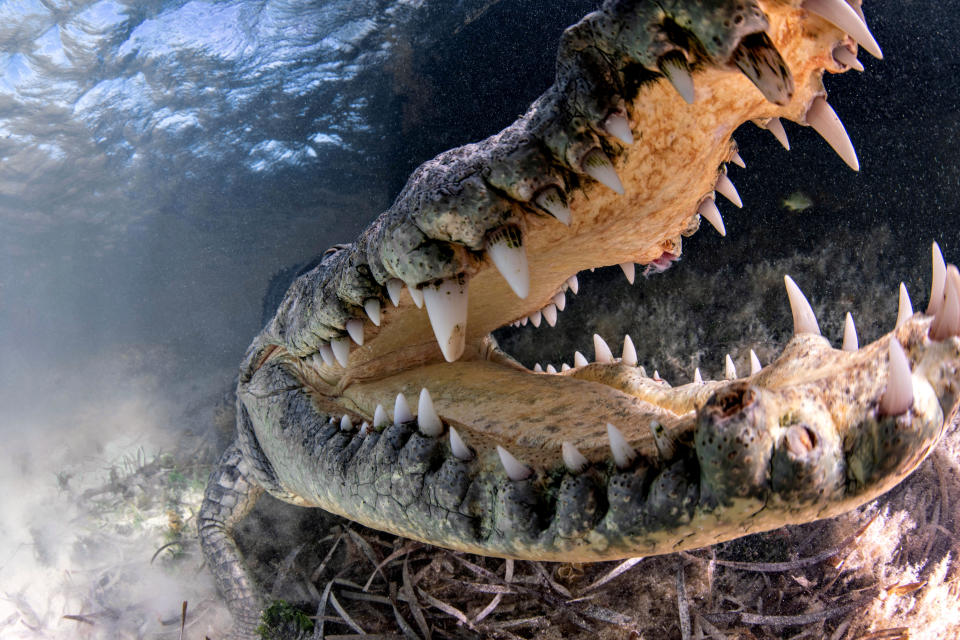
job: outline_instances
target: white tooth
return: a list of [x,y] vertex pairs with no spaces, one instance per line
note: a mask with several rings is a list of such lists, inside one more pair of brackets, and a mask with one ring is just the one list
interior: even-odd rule
[[635,263],[631,262],[619,263],[620,267],[623,271],[629,284],[634,284],[635,278]]
[[929,336],[933,339],[939,341],[960,333],[960,293],[957,286],[960,275],[956,275],[958,270],[953,264],[947,267],[945,288],[946,292],[944,302],[930,325]]
[[887,385],[880,403],[880,414],[890,416],[899,415],[909,410],[913,402],[913,390],[911,370],[909,361],[898,339],[894,336],[890,339],[889,350],[889,361]]
[[340,431],[352,431],[353,427],[352,421],[348,415],[343,415],[340,422]]
[[834,111],[823,97],[816,97],[806,115],[806,122],[813,127],[838,154],[844,162],[854,170],[859,171],[859,162],[854,148],[842,123]]
[[687,104],[693,104],[695,99],[695,93],[693,79],[686,61],[682,55],[668,55],[659,61],[658,65],[661,71],[679,94]]
[[694,383],[701,384],[703,383],[702,375],[701,374],[699,368],[695,369],[694,379]]
[[336,360],[340,365],[342,367],[346,368],[348,363],[350,348],[350,341],[347,337],[331,339],[330,346]]
[[641,377],[647,377],[647,373],[644,367],[639,365],[638,369],[638,373],[639,373]]
[[658,421],[651,421],[649,427],[653,436],[655,445],[659,455],[664,460],[669,460],[673,458],[676,452],[676,443],[674,439]]
[[553,297],[553,302],[556,306],[558,311],[562,311],[565,309],[566,301],[566,296],[562,290]]
[[898,315],[895,327],[898,328],[908,320],[913,314],[912,304],[905,284],[901,281],[899,289],[899,296]]
[[586,366],[590,363],[588,361],[585,357],[580,351],[576,351],[574,355],[574,366],[578,368]]
[[726,235],[725,227],[720,213],[713,199],[709,197],[702,201],[698,209],[698,214],[709,222],[722,237]]
[[536,363],[533,369],[534,372],[542,373],[543,369],[540,363]]
[[624,195],[624,188],[609,158],[600,149],[593,149],[584,158],[582,162],[582,167],[584,172],[591,177],[620,195]]
[[932,247],[932,280],[930,300],[926,312],[927,315],[936,315],[939,311],[943,304],[945,288],[946,272],[946,267],[942,253],[937,242],[933,242]]
[[725,357],[725,380],[734,380],[737,378],[737,374],[735,366],[733,361],[728,353]]
[[786,150],[790,151],[790,144],[785,130],[781,121],[778,117],[773,117],[767,122],[766,127],[776,138]]
[[546,306],[542,309],[542,314],[543,318],[549,326],[554,327],[557,321],[557,308],[555,304],[551,303]]
[[807,10],[820,16],[848,34],[859,44],[877,59],[883,59],[882,51],[874,38],[865,22],[851,7],[846,0],[804,0],[803,7]]
[[394,278],[390,278],[386,283],[387,292],[393,306],[397,307],[400,301],[400,297],[403,287],[403,283],[400,279]]
[[568,206],[562,193],[558,187],[552,186],[544,189],[535,197],[535,203],[549,213],[563,224],[569,226],[572,220],[572,214]]
[[579,284],[577,274],[573,274],[567,281],[568,286],[569,285],[570,289],[575,295],[578,294],[579,288]]
[[419,289],[416,285],[411,285],[408,283],[406,287],[409,294],[412,300],[417,307],[418,308],[423,308],[424,302],[424,295],[423,290]]
[[607,423],[607,434],[611,450],[616,466],[622,469],[628,467],[634,460],[636,453],[626,440],[620,431],[611,423]]
[[557,370],[552,364],[548,364],[546,368],[546,373],[553,374],[557,374]]
[[331,347],[328,343],[324,343],[320,345],[319,350],[320,355],[325,365],[330,366],[334,366],[336,363],[336,359]]
[[589,463],[586,457],[582,455],[576,447],[568,441],[562,441],[562,458],[565,465],[571,473],[577,474],[583,471]]
[[845,317],[844,335],[843,336],[842,350],[847,351],[857,351],[859,347],[857,333],[852,315],[848,312]]
[[389,418],[382,405],[378,404],[375,409],[373,420],[373,427],[377,429],[383,428],[389,425]]
[[752,376],[758,374],[762,369],[762,365],[753,349],[750,349],[750,356],[751,368],[750,375]]
[[423,290],[425,306],[437,341],[446,361],[454,362],[461,356],[464,350],[467,325],[468,289],[466,278],[460,276],[442,279],[438,284],[429,284]]
[[569,365],[566,363],[562,363],[560,372],[565,372],[571,369],[570,365]]
[[315,368],[319,369],[321,367],[325,364],[322,359],[319,353],[315,353],[309,356],[309,361],[311,365]]
[[612,353],[607,344],[598,334],[593,334],[594,347],[595,351],[595,362],[600,363],[613,363],[613,358]]
[[419,397],[417,420],[420,432],[427,436],[435,437],[440,435],[443,430],[443,425],[434,408],[431,396],[426,388],[422,388]]
[[628,366],[636,366],[638,363],[637,353],[633,341],[629,335],[625,335],[622,352],[621,362]]
[[739,152],[734,152],[733,156],[731,157],[731,161],[738,166],[742,168],[746,168],[746,165]]
[[525,317],[520,320],[521,327],[522,326],[526,327],[529,322],[529,317]]
[[856,54],[852,52],[844,45],[841,45],[834,49],[834,57],[837,62],[841,64],[856,70],[856,71],[863,72],[864,68],[861,62],[857,58]]
[[793,317],[795,330],[795,334],[810,333],[817,335],[821,335],[815,315],[809,303],[799,288],[790,276],[786,275],[784,278]]
[[363,321],[360,319],[351,319],[346,322],[346,330],[351,339],[358,345],[363,345],[364,341],[364,336]]
[[399,392],[395,400],[394,415],[394,424],[397,425],[413,421],[413,416],[408,404],[403,394]]
[[738,208],[742,208],[742,201],[735,187],[726,174],[720,174],[715,185],[715,190],[726,198]]
[[663,382],[663,380],[660,376],[658,370],[654,370],[654,372],[652,378],[655,382]]
[[528,316],[530,321],[534,327],[539,328],[541,324],[542,318],[542,312],[538,310],[529,316]]
[[532,474],[532,469],[518,460],[504,448],[498,445],[497,450],[501,463],[510,479],[514,481],[521,481],[529,478]]
[[368,317],[375,326],[379,327],[381,322],[381,305],[379,300],[375,298],[369,298],[364,301],[364,308]]
[[367,434],[370,426],[368,422],[364,421],[363,423],[362,421],[361,427],[359,431],[359,435],[364,438]]
[[630,126],[629,122],[626,117],[618,113],[612,113],[606,119],[603,124],[603,129],[610,135],[618,139],[626,145],[632,145],[634,141],[633,135]]
[[449,429],[449,435],[451,451],[456,458],[466,461],[473,459],[474,455],[472,451],[465,443],[459,434],[452,425]]
[[488,236],[486,243],[487,254],[497,269],[517,296],[522,299],[526,298],[529,293],[530,283],[530,276],[527,255],[521,239],[520,229],[512,226],[497,229]]

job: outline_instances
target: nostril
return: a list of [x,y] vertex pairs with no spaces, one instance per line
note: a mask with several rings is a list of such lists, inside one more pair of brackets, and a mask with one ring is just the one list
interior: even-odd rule
[[790,427],[786,434],[786,445],[789,451],[795,456],[803,456],[814,450],[818,444],[818,438],[815,432],[811,428],[804,424],[798,424]]
[[735,383],[720,391],[718,391],[711,403],[719,408],[721,417],[728,418],[750,407],[756,400],[756,392],[746,383]]

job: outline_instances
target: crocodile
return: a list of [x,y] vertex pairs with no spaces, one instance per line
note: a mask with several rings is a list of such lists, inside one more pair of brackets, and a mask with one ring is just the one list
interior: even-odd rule
[[554,323],[581,270],[619,264],[630,279],[637,264],[660,270],[681,255],[683,238],[696,233],[703,219],[724,235],[716,193],[740,204],[725,164],[743,162],[731,134],[747,120],[769,130],[786,144],[782,118],[813,127],[851,168],[859,169],[856,152],[827,98],[822,75],[860,68],[858,48],[882,58],[857,0],[608,0],[561,35],[554,83],[513,124],[485,140],[444,152],[416,169],[396,199],[352,244],[332,247],[315,267],[297,278],[243,358],[236,394],[237,434],[212,471],[198,519],[201,547],[234,619],[233,637],[254,638],[262,602],[232,533],[264,492],[297,506],[317,507],[377,529],[455,550],[508,558],[587,562],[675,552],[847,512],[890,490],[920,464],[956,419],[960,360],[960,274],[934,244],[930,302],[915,314],[904,288],[895,329],[861,348],[850,316],[839,350],[821,335],[815,315],[796,282],[784,276],[795,332],[776,361],[740,377],[729,367],[727,378],[672,386],[638,366],[635,347],[627,335],[619,358],[598,335],[592,362],[578,352],[571,367],[529,370],[500,349],[490,332],[507,324]]

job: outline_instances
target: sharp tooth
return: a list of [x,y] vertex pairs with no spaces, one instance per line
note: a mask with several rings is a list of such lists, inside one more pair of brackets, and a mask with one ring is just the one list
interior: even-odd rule
[[400,296],[403,287],[403,283],[400,279],[392,278],[386,281],[386,287],[388,295],[394,307],[398,307],[400,300]]
[[913,403],[913,390],[911,370],[909,361],[898,339],[894,336],[890,338],[889,351],[889,361],[887,386],[880,403],[880,413],[889,416],[899,415],[909,410]]
[[653,373],[652,379],[656,382],[664,382],[659,373],[658,370],[654,370],[654,375]]
[[635,278],[635,263],[631,262],[619,263],[620,267],[623,271],[629,284],[634,284]]
[[562,458],[565,465],[571,473],[578,474],[582,472],[589,463],[586,457],[582,455],[576,447],[568,441],[562,441]]
[[472,451],[466,444],[454,427],[450,425],[449,432],[450,445],[452,454],[458,459],[466,461],[473,459],[474,455]]
[[834,49],[834,59],[839,63],[860,72],[864,72],[864,68],[862,64],[857,58],[856,54],[852,52],[844,45],[840,45]]
[[957,272],[957,268],[953,265],[948,265],[947,269],[945,289],[946,293],[943,304],[930,325],[929,335],[933,340],[940,341],[960,333],[960,293],[957,288],[957,280],[960,280],[960,276],[954,276]]
[[498,445],[497,450],[502,465],[508,477],[514,481],[521,481],[529,478],[532,474],[532,469],[518,460],[504,448]]
[[320,345],[319,350],[320,355],[325,365],[333,367],[336,363],[336,359],[331,347],[328,343],[324,343]]
[[898,328],[906,322],[913,314],[912,304],[905,284],[901,281],[899,288],[899,296],[898,315],[895,327]]
[[403,394],[399,392],[395,400],[394,415],[394,424],[399,425],[413,421],[413,416],[408,404]]
[[590,363],[588,361],[585,357],[580,351],[576,351],[574,355],[574,366],[578,368],[586,366]]
[[552,364],[548,364],[546,368],[546,373],[553,374],[557,374],[557,370]]
[[658,421],[650,421],[649,427],[653,436],[655,445],[659,455],[662,460],[671,460],[674,456],[676,452],[676,443],[674,439]]
[[804,0],[803,7],[810,12],[818,15],[848,34],[859,44],[877,59],[883,59],[882,51],[874,38],[865,22],[852,8],[845,0]]
[[468,290],[466,278],[462,276],[442,279],[439,283],[427,285],[423,290],[425,306],[433,330],[445,359],[449,362],[455,362],[464,352],[467,324]]
[[570,365],[566,363],[562,363],[560,371],[565,372],[571,369]]
[[703,384],[703,379],[700,371],[699,368],[695,368],[694,379],[694,383],[701,384]]
[[735,152],[731,158],[731,162],[742,168],[746,168],[746,165],[739,152]]
[[582,168],[585,173],[591,177],[620,195],[624,195],[624,188],[609,158],[599,149],[593,149],[586,155],[582,161]]
[[541,324],[542,318],[542,312],[538,310],[533,313],[529,317],[530,322],[532,323],[534,327],[539,328]]
[[945,287],[946,273],[946,267],[942,253],[937,242],[933,242],[932,247],[932,280],[930,300],[926,312],[927,315],[936,315],[939,311],[943,304]]
[[737,374],[735,366],[733,361],[728,353],[725,357],[725,380],[734,380],[737,378]]
[[638,363],[637,353],[633,341],[629,335],[625,335],[623,343],[621,362],[628,366],[636,366]]
[[423,308],[424,302],[424,295],[423,290],[419,289],[416,285],[407,284],[406,288],[412,300],[417,307],[418,308]]
[[688,64],[684,55],[679,52],[665,54],[658,62],[658,66],[660,70],[687,104],[693,104],[695,99],[695,93],[693,80]]
[[542,309],[542,314],[543,318],[549,326],[554,327],[557,321],[557,308],[555,304],[551,303],[546,306]]
[[318,369],[324,365],[322,358],[319,353],[312,354],[309,358],[309,362],[313,367]]
[[795,334],[810,333],[817,335],[821,335],[815,315],[809,303],[796,283],[787,274],[784,278],[793,317],[795,330]]
[[543,369],[539,362],[534,364],[533,371],[535,372],[542,373]]
[[368,317],[375,326],[379,327],[381,322],[381,305],[379,300],[375,298],[369,298],[364,301],[364,308]]
[[364,438],[367,434],[370,426],[368,422],[364,421],[363,423],[362,421],[361,427],[359,431],[359,435]]
[[353,427],[352,421],[348,415],[343,415],[340,421],[340,431],[352,431]]
[[572,220],[572,215],[563,193],[557,186],[551,186],[542,190],[535,198],[535,203],[563,224],[569,226]]
[[859,171],[860,166],[854,148],[842,123],[834,111],[823,97],[816,97],[806,115],[806,122],[813,127],[838,154],[844,162],[854,170]]
[[726,198],[737,207],[742,208],[742,201],[735,187],[726,174],[720,174],[715,185],[715,190]]
[[336,360],[340,365],[342,367],[346,368],[348,363],[350,347],[350,341],[347,337],[331,339],[330,346]]
[[766,127],[776,138],[786,150],[790,151],[790,144],[785,130],[779,117],[773,117],[767,122]]
[[567,281],[568,286],[569,285],[570,289],[575,295],[578,294],[579,288],[579,284],[577,274],[573,274]]
[[351,339],[358,345],[363,345],[364,341],[364,336],[363,321],[359,319],[351,319],[346,322],[346,330]]
[[605,120],[602,126],[605,132],[618,139],[626,145],[631,145],[635,142],[633,136],[629,122],[625,116],[619,113],[611,113]]
[[620,431],[611,423],[607,423],[607,434],[611,450],[615,463],[618,468],[623,469],[630,466],[636,455],[636,453],[626,440]]
[[600,363],[613,363],[613,358],[612,353],[607,344],[598,334],[593,334],[594,347],[595,351],[595,362]]
[[556,306],[558,311],[562,311],[565,309],[566,301],[566,296],[562,290],[553,297],[553,302]]
[[859,347],[857,333],[852,315],[848,312],[845,317],[845,322],[843,339],[842,350],[847,351],[857,351]]
[[522,326],[526,327],[529,322],[529,317],[524,317],[520,320],[521,326]]
[[762,369],[762,365],[753,349],[750,349],[750,358],[751,366],[750,375],[752,376],[758,374]]
[[638,370],[638,371],[641,377],[647,377],[647,373],[644,367],[639,365]]
[[781,106],[786,106],[792,98],[795,88],[795,83],[788,65],[767,35],[761,32],[742,39],[729,59],[757,88],[768,101]]
[[494,265],[507,282],[510,287],[519,298],[524,299],[529,294],[530,278],[527,255],[522,240],[520,230],[513,225],[495,230],[488,235],[486,243],[486,251]]
[[725,227],[719,211],[715,204],[713,198],[708,197],[702,201],[698,209],[698,214],[709,222],[722,237],[726,235]]
[[378,404],[375,409],[373,420],[373,427],[377,429],[381,429],[389,425],[389,418],[382,405]]
[[420,432],[427,436],[435,437],[440,435],[443,430],[443,424],[435,411],[431,396],[426,388],[422,388],[419,397],[417,420]]

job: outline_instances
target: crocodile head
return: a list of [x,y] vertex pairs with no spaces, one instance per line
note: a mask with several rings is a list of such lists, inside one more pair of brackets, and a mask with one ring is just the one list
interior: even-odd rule
[[592,361],[581,355],[562,372],[528,370],[498,348],[490,332],[509,323],[554,322],[580,270],[621,264],[629,277],[636,265],[662,266],[681,254],[682,238],[697,232],[703,219],[724,233],[714,194],[739,201],[724,164],[741,161],[731,134],[749,120],[783,137],[782,118],[814,127],[854,170],[857,156],[826,98],[822,75],[858,67],[856,47],[881,55],[858,9],[843,0],[732,0],[649,2],[611,0],[563,33],[554,84],[514,124],[484,141],[445,152],[417,169],[393,205],[351,244],[330,249],[318,267],[295,280],[275,316],[248,350],[239,381],[238,443],[255,479],[275,495],[299,504],[321,507],[370,526],[443,546],[497,556],[582,561],[670,552],[841,513],[886,492],[922,462],[955,410],[960,356],[960,275],[934,251],[934,282],[927,312],[914,314],[905,298],[895,330],[861,349],[850,321],[842,350],[830,347],[797,285],[785,279],[797,332],[776,361],[743,377],[673,386],[644,374],[628,337],[618,358],[598,336]]

